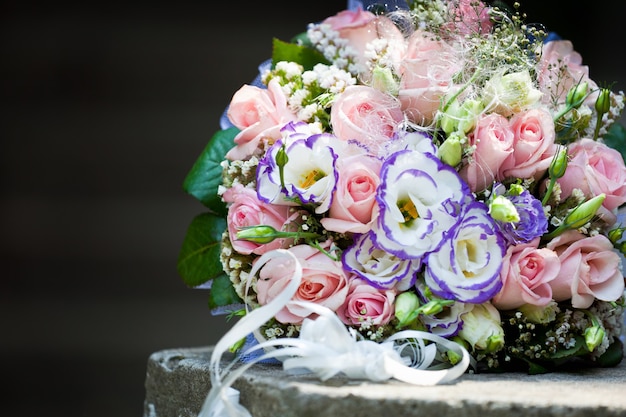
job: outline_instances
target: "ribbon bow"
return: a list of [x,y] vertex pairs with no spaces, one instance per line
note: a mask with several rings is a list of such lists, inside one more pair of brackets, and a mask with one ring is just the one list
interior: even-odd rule
[[[323,381],[341,373],[349,378],[382,381],[392,378],[416,385],[434,385],[451,381],[462,375],[470,364],[470,355],[461,345],[431,333],[411,330],[397,332],[381,343],[356,338],[356,332],[349,330],[330,309],[313,303],[290,301],[301,283],[302,268],[297,258],[290,251],[280,249],[266,253],[260,257],[250,272],[251,279],[269,259],[280,257],[290,258],[295,264],[294,275],[282,293],[269,303],[250,312],[236,323],[215,345],[210,362],[212,386],[199,413],[199,417],[251,417],[250,413],[239,403],[238,391],[231,387],[235,380],[254,364],[269,358],[281,360],[284,370],[291,373],[312,372]],[[265,340],[257,333],[258,329],[289,303],[296,304],[316,314],[317,318],[304,320],[298,338],[284,338]],[[235,369],[236,359],[220,371],[221,356],[230,346],[253,332],[260,343],[248,349],[244,355],[263,349],[265,353]],[[442,352],[453,352],[461,359],[453,366],[443,359]]]

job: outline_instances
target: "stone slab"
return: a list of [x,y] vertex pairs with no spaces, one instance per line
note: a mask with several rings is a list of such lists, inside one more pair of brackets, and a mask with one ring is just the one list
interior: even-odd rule
[[[619,366],[612,368],[589,368],[538,375],[519,373],[491,374],[466,374],[449,384],[426,387],[412,385],[392,380],[381,383],[365,381],[352,381],[340,376],[322,382],[312,375],[292,375],[285,373],[280,365],[254,364],[233,386],[240,391],[240,402],[256,417],[372,417],[391,416],[414,417],[608,417],[626,416],[626,364],[624,360]],[[210,387],[208,367],[212,346],[164,350],[154,353],[148,358],[145,386],[144,417],[196,417]]]

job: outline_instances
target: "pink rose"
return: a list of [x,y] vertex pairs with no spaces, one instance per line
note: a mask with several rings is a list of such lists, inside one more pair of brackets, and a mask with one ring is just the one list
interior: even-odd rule
[[582,64],[582,56],[574,50],[572,42],[568,40],[555,40],[543,44],[542,47],[541,57],[538,66],[538,79],[540,91],[548,92],[542,96],[545,104],[552,105],[555,99],[560,103],[564,103],[569,90],[580,82],[587,82],[589,90],[591,93],[585,100],[586,105],[593,106],[597,97],[597,84],[589,78],[589,71],[588,67]]
[[574,189],[579,189],[589,198],[605,193],[606,197],[602,205],[608,210],[612,211],[626,202],[626,167],[620,153],[604,144],[590,139],[582,139],[569,145],[568,151],[569,161],[564,176],[558,180],[561,188],[561,200],[569,197]]
[[617,300],[623,293],[625,287],[619,255],[614,251],[613,245],[607,237],[603,235],[588,237],[574,230],[570,230],[558,236],[548,243],[547,247],[557,253],[561,262],[561,270],[555,279],[549,283],[552,288],[553,297],[555,301],[562,301],[571,299],[572,307],[577,308],[588,308],[597,299],[608,302]]
[[372,223],[377,218],[378,208],[375,197],[377,188],[380,183],[379,173],[382,163],[379,159],[366,155],[355,155],[340,160],[340,164],[337,166],[338,180],[336,189],[329,212],[329,216],[321,219],[321,223],[324,228],[331,231],[342,233],[350,232],[355,233],[364,233],[370,230]]
[[500,175],[502,179],[509,177],[526,178],[537,178],[543,175],[549,167],[557,148],[555,144],[555,128],[551,114],[545,109],[531,109],[514,115],[510,121],[510,124],[514,134],[513,153],[503,164],[500,169]]
[[515,309],[525,304],[529,304],[537,306],[546,306],[552,299],[552,290],[549,283],[555,279],[560,269],[560,260],[555,252],[546,248],[538,248],[540,239],[536,238],[535,240],[526,244],[513,245],[509,247],[503,261],[500,277],[503,283],[503,288],[492,300],[492,304],[501,310]]
[[496,113],[492,113],[487,115],[482,115],[478,120],[475,128],[468,137],[468,145],[474,147],[473,153],[460,170],[460,175],[468,184],[473,192],[478,192],[491,187],[494,180],[500,179],[497,175],[503,162],[510,156],[513,151],[513,145],[514,137],[508,121],[504,116]]
[[392,137],[398,125],[403,119],[403,114],[397,101],[391,96],[373,88],[362,85],[353,85],[346,88],[337,98],[331,109],[331,123],[334,135],[345,141],[354,140],[366,146],[372,154],[376,154],[381,146]]
[[365,65],[366,61],[365,54],[368,44],[377,39],[386,39],[390,47],[396,48],[400,46],[402,51],[404,44],[404,37],[392,20],[385,16],[378,16],[368,11],[364,11],[360,6],[355,10],[344,10],[323,20],[321,24],[326,24],[330,25],[332,30],[338,32],[339,37],[347,41],[350,47],[356,55],[355,58],[360,68],[359,72],[364,72],[366,69]]
[[278,239],[266,244],[260,244],[244,240],[238,240],[236,236],[237,232],[240,228],[251,226],[267,225],[279,230],[284,230],[284,227],[287,222],[290,215],[290,207],[277,205],[268,204],[259,200],[255,190],[238,184],[225,191],[222,197],[225,202],[229,204],[227,218],[229,235],[232,246],[234,250],[242,254],[255,254],[260,255],[268,251],[282,247],[285,243],[285,239]]
[[[288,249],[294,254],[301,264],[303,273],[302,280],[298,289],[292,300],[312,302],[335,311],[344,304],[348,291],[348,280],[340,261],[334,261],[325,254],[312,246],[303,244],[294,246]],[[256,286],[257,297],[259,304],[264,305],[270,302],[281,293],[288,284],[293,274],[294,266],[292,262],[277,258],[269,260],[261,269]],[[288,304],[276,314],[275,319],[282,323],[300,324],[304,318],[310,317],[312,313],[308,309],[298,306]]]
[[485,34],[489,33],[493,26],[489,12],[490,8],[480,1],[472,0],[460,0],[456,1],[449,1],[449,10],[453,19],[451,23],[444,24],[443,27],[452,32],[460,35]]
[[337,311],[337,315],[341,321],[348,325],[359,325],[365,323],[369,323],[375,325],[385,325],[394,317],[394,302],[396,294],[395,290],[385,290],[375,288],[365,281],[358,279],[351,279],[348,294],[343,305]]
[[456,88],[452,77],[461,69],[462,63],[460,56],[456,55],[453,48],[442,40],[433,39],[433,35],[417,30],[409,37],[406,52],[399,65],[399,73],[401,78],[398,96],[402,104],[402,108],[409,120],[421,125],[427,125],[433,121],[435,113],[440,105],[441,98]]
[[263,89],[255,86],[245,85],[238,90],[232,97],[227,113],[229,119],[233,125],[241,130],[234,139],[236,145],[225,155],[228,160],[243,160],[250,156],[254,153],[262,139],[275,140],[281,137],[280,130],[286,123],[296,120],[296,115],[287,107],[287,99],[276,79],[269,81],[267,89]]

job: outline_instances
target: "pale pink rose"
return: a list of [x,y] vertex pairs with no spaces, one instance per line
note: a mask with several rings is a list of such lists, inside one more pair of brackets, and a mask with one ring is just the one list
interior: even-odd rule
[[234,250],[242,254],[255,254],[260,255],[268,251],[282,247],[286,244],[285,239],[278,239],[266,244],[260,244],[244,240],[238,240],[236,236],[237,231],[241,228],[251,226],[267,225],[279,230],[283,230],[288,221],[290,214],[290,207],[277,205],[268,204],[259,200],[256,191],[238,184],[225,191],[222,197],[225,202],[229,204],[227,218],[229,235],[232,246]]
[[348,293],[343,305],[337,311],[337,315],[344,324],[351,325],[359,325],[363,323],[369,323],[375,325],[386,325],[394,316],[394,302],[396,294],[395,290],[387,290],[375,288],[365,281],[358,279],[351,279]]
[[364,154],[360,154],[341,159],[337,167],[338,175],[338,180],[328,217],[321,219],[322,226],[327,230],[342,233],[350,232],[355,233],[366,233],[377,218],[378,208],[375,197],[380,180],[379,176],[382,160]]
[[334,31],[338,32],[339,37],[347,41],[350,47],[356,55],[357,64],[361,66],[361,72],[366,71],[365,63],[366,61],[365,54],[368,44],[377,39],[386,39],[391,47],[401,51],[404,47],[404,36],[392,20],[385,16],[374,14],[359,7],[354,10],[344,10],[323,20],[321,24],[329,24]]
[[334,135],[340,139],[346,141],[354,140],[366,146],[372,154],[376,154],[381,146],[392,137],[403,117],[399,103],[391,96],[373,88],[363,85],[349,86],[338,96],[331,109],[331,123]]
[[433,121],[435,113],[440,105],[441,98],[459,88],[453,83],[453,77],[462,67],[462,59],[449,44],[442,40],[434,39],[433,35],[417,30],[409,37],[406,52],[399,65],[398,71],[401,79],[398,96],[402,104],[402,109],[410,121],[422,125],[428,125]]
[[589,139],[582,139],[569,145],[568,150],[569,161],[564,176],[558,180],[561,190],[561,200],[569,197],[574,189],[579,189],[589,198],[605,193],[606,197],[603,203],[603,207],[610,211],[614,210],[626,202],[626,168],[623,158],[619,152],[603,143]]
[[542,48],[540,60],[538,64],[538,79],[540,91],[549,92],[543,95],[544,104],[552,105],[555,100],[559,103],[564,103],[569,90],[580,82],[587,82],[590,94],[585,100],[586,105],[593,106],[597,97],[597,84],[589,78],[589,70],[588,66],[582,64],[583,60],[581,55],[573,49],[573,43],[569,40],[556,40],[541,44]]
[[503,260],[502,268],[500,276],[503,283],[503,288],[492,300],[492,304],[501,310],[515,309],[525,304],[529,304],[537,306],[545,306],[552,301],[552,290],[549,283],[555,279],[560,269],[560,261],[557,254],[553,250],[545,248],[538,248],[540,239],[536,238],[532,242],[510,246]]
[[525,111],[515,114],[510,121],[511,128],[514,134],[513,153],[501,166],[499,175],[502,179],[510,177],[523,178],[539,178],[547,171],[557,150],[555,142],[555,132],[554,123],[551,115],[547,110],[538,108]]
[[561,264],[560,272],[554,280],[549,283],[552,288],[553,297],[555,301],[562,301],[571,299],[572,307],[577,308],[588,308],[597,299],[609,302],[617,300],[623,293],[625,287],[621,267],[621,260],[609,239],[603,235],[588,237],[574,230],[569,230],[550,241],[546,246],[558,254]]
[[272,79],[268,84],[267,89],[249,85],[243,85],[233,96],[227,111],[227,116],[234,126],[241,130],[234,139],[236,145],[225,155],[228,160],[243,160],[252,155],[258,147],[261,140],[275,140],[281,137],[280,129],[287,123],[296,120],[296,115],[287,107],[287,99],[276,79]]
[[[309,245],[295,245],[287,250],[293,253],[302,265],[302,281],[292,300],[312,302],[335,311],[342,306],[345,301],[349,289],[348,279],[343,269],[340,261],[334,261],[324,253]],[[276,258],[268,261],[261,269],[256,286],[257,298],[260,305],[264,305],[270,302],[284,290],[293,276],[294,268],[293,261]],[[308,309],[298,306],[288,304],[275,315],[276,320],[282,323],[300,324],[304,318],[311,317],[312,313]]]
[[473,192],[478,192],[491,187],[494,180],[499,180],[498,173],[503,163],[513,152],[514,137],[508,121],[504,116],[495,113],[481,115],[477,121],[475,129],[468,135],[468,145],[474,147],[473,154],[460,170],[460,175],[468,184]]
[[490,32],[493,26],[489,13],[490,8],[481,1],[471,0],[457,0],[448,2],[449,10],[452,17],[452,21],[441,26],[453,33],[463,35],[482,34],[486,34]]

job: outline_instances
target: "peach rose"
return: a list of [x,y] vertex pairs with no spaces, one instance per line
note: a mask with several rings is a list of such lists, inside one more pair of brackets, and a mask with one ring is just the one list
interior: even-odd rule
[[561,262],[560,271],[556,278],[549,283],[555,301],[562,301],[571,299],[572,307],[577,308],[588,308],[597,299],[608,302],[617,300],[623,293],[625,287],[623,275],[621,269],[621,260],[609,239],[603,235],[588,237],[574,230],[569,230],[558,236],[548,243],[547,248],[554,250],[558,255]]
[[[304,244],[288,248],[302,264],[302,281],[292,300],[312,302],[326,307],[333,311],[342,306],[345,301],[348,291],[348,280],[340,262],[334,261],[324,253],[309,245]],[[259,304],[264,305],[271,301],[282,292],[291,279],[294,269],[292,262],[281,259],[271,259],[261,268],[256,286],[257,297]],[[312,314],[308,309],[298,306],[288,304],[276,314],[275,319],[282,323],[300,324],[304,319]]]
[[243,85],[233,96],[227,111],[227,115],[232,124],[241,130],[234,139],[236,145],[225,155],[228,160],[242,160],[252,155],[262,139],[271,139],[275,140],[281,137],[280,129],[287,123],[296,120],[296,115],[287,107],[287,99],[280,86],[277,79],[269,81],[267,89],[249,85]]
[[321,219],[322,226],[328,230],[343,233],[349,232],[356,233],[365,233],[371,229],[371,224],[377,218],[378,208],[375,197],[377,188],[380,183],[379,173],[382,163],[379,159],[366,155],[354,155],[341,160],[338,168],[338,181],[329,212],[329,216]]
[[569,145],[568,151],[569,161],[564,176],[558,180],[561,190],[561,200],[569,197],[574,189],[579,189],[589,198],[605,193],[606,197],[602,205],[611,212],[626,202],[626,167],[620,153],[604,144],[590,139],[582,139]]
[[473,154],[460,170],[460,175],[468,184],[473,192],[478,192],[492,186],[494,180],[499,180],[498,173],[505,160],[510,156],[513,151],[513,145],[514,137],[508,121],[504,116],[496,113],[492,113],[487,115],[482,115],[478,120],[475,128],[468,137],[468,145],[474,147]]
[[555,132],[554,123],[551,115],[546,109],[531,109],[514,115],[510,121],[514,136],[513,153],[503,164],[500,169],[500,177],[503,179],[508,177],[527,178],[540,177],[547,171],[557,149],[555,142]]
[[453,48],[442,40],[433,39],[432,35],[427,34],[417,29],[409,38],[406,52],[399,65],[399,74],[401,78],[399,90],[399,98],[402,104],[402,108],[409,120],[421,125],[427,125],[433,121],[435,113],[439,107],[441,98],[456,88],[452,78],[461,68],[461,58],[455,54]]
[[560,261],[557,254],[552,250],[545,248],[538,248],[540,239],[536,238],[532,242],[510,246],[503,260],[502,270],[500,275],[503,283],[503,288],[492,300],[493,305],[502,310],[514,309],[526,304],[531,304],[537,306],[545,306],[552,301],[552,290],[549,283],[555,279],[560,269]]
[[376,289],[365,281],[358,279],[351,279],[348,294],[344,303],[337,311],[337,315],[341,321],[348,325],[359,325],[363,323],[370,323],[374,325],[383,325],[388,323],[394,316],[394,309],[393,307],[396,294],[395,290],[390,290]]
[[283,246],[285,239],[278,239],[266,244],[260,244],[244,240],[238,240],[236,236],[238,230],[243,227],[263,225],[268,225],[278,230],[283,230],[285,225],[288,221],[290,214],[290,207],[277,205],[268,204],[259,200],[256,191],[238,184],[225,191],[222,197],[225,202],[229,204],[227,219],[229,235],[232,246],[234,250],[242,254],[255,254],[260,255],[270,250],[276,249]]
[[381,146],[391,138],[399,124],[403,119],[403,114],[397,101],[391,96],[373,88],[362,85],[354,85],[346,88],[337,98],[331,109],[331,122],[334,135],[340,139],[346,141],[354,140],[366,146],[372,154],[376,154]]

